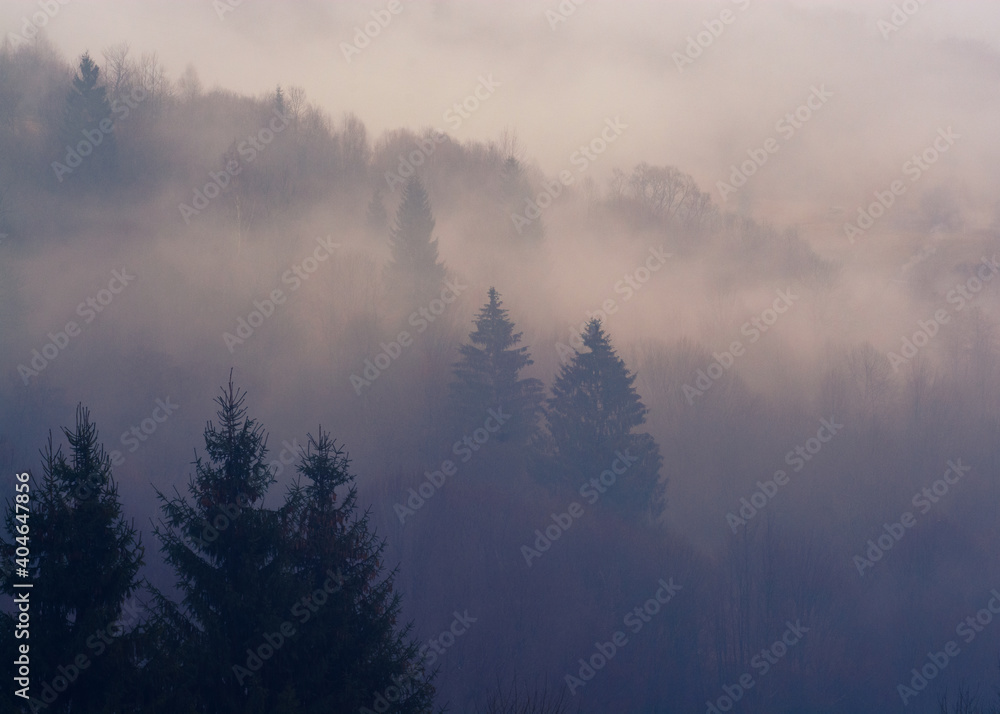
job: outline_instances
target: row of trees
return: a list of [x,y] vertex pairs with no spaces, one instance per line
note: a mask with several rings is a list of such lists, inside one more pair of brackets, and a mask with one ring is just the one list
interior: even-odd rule
[[[509,442],[513,456],[530,469],[539,480],[555,487],[576,487],[610,467],[619,454],[626,453],[635,460],[622,476],[622,485],[612,491],[607,500],[626,514],[655,518],[662,512],[664,487],[658,478],[662,460],[654,439],[647,433],[632,433],[643,425],[648,411],[634,387],[635,375],[630,372],[613,347],[599,320],[590,320],[582,335],[583,349],[561,367],[552,388],[552,398],[543,404],[544,387],[538,379],[521,377],[521,372],[533,362],[495,288],[490,287],[467,344],[461,346],[452,393],[457,426],[469,426],[481,421],[487,409],[497,407],[514,415],[500,430],[498,442]],[[436,292],[447,274],[433,235],[435,222],[427,194],[418,176],[408,179],[389,234],[390,260],[386,268],[386,281],[395,300],[407,308],[424,303]]]
[[[435,170],[435,182],[468,193],[470,185],[490,194],[470,219],[484,228],[474,232],[513,247],[534,245],[544,234],[542,218],[516,228],[510,216],[523,214],[542,189],[542,175],[523,160],[524,151],[511,131],[486,144],[459,145],[446,136],[442,144],[407,132],[390,132],[373,146],[362,122],[348,113],[338,132],[322,111],[308,104],[301,87],[279,88],[252,102],[219,90],[203,93],[196,71],[190,66],[173,82],[154,53],[133,54],[125,42],[104,49],[101,64],[87,52],[79,58],[67,82],[68,70],[43,39],[32,48],[0,44],[0,110],[0,145],[9,143],[13,160],[9,170],[20,169],[27,188],[33,180],[43,191],[104,188],[137,191],[162,189],[167,181],[179,181],[180,200],[191,202],[190,187],[204,185],[204,176],[237,156],[236,147],[276,111],[290,119],[284,149],[272,149],[233,179],[218,206],[226,208],[239,233],[265,230],[274,214],[291,208],[291,202],[327,197],[330,185],[336,185],[356,203],[357,193],[374,189],[368,219],[378,230],[387,225],[383,202],[387,174],[406,175],[401,168],[421,144],[437,147],[420,162],[454,166],[447,175]],[[708,195],[698,190],[691,177],[673,168],[640,164],[627,175],[617,171],[609,185],[607,205],[627,217],[642,221],[699,223],[715,215]],[[187,135],[191,142],[181,143],[177,126],[196,124],[205,130]],[[583,187],[588,198],[595,198],[594,185]],[[234,139],[228,147],[218,141],[227,134]],[[229,124],[223,129],[212,125],[222,119]]]
[[584,348],[560,368],[552,388],[552,397],[543,401],[543,384],[537,379],[519,377],[522,369],[532,364],[527,347],[519,346],[521,338],[494,288],[489,288],[488,301],[479,312],[469,343],[460,347],[461,355],[452,392],[462,424],[475,424],[491,405],[512,415],[498,435],[498,442],[509,442],[515,455],[539,481],[558,489],[575,490],[610,468],[621,454],[628,458],[627,468],[613,480],[616,485],[603,500],[625,516],[654,520],[663,511],[665,483],[660,479],[661,458],[658,445],[650,434],[635,431],[644,425],[648,411],[633,385],[637,375],[630,372],[611,344],[598,319],[590,320],[582,336]]
[[[164,70],[155,54],[144,54],[137,59],[130,57],[129,45],[122,43],[105,50],[105,72],[86,51],[80,59],[77,71],[66,94],[58,135],[59,143],[58,159],[52,163],[53,175],[60,184],[72,176],[72,186],[104,187],[119,179],[118,124],[126,119],[134,126],[137,114],[158,115],[174,92]],[[198,92],[198,78],[189,67],[179,86],[191,90],[184,93],[191,97],[190,91]]]
[[[32,581],[31,696],[23,710],[71,711],[270,712],[345,711],[373,705],[374,697],[403,681],[406,691],[391,711],[428,711],[435,693],[409,626],[398,626],[400,601],[381,557],[385,544],[370,531],[367,512],[359,516],[348,456],[321,427],[300,455],[295,481],[278,507],[264,505],[275,480],[267,461],[266,433],[247,413],[244,394],[230,383],[218,398],[217,422],[205,427],[205,455],[197,455],[186,495],[158,493],[162,516],[154,531],[164,559],[176,575],[175,594],[161,593],[142,577],[146,551],[135,525],[123,516],[110,461],[87,410],[79,406],[74,430],[64,429],[70,453],[49,443],[43,452],[43,479],[33,482],[29,576]],[[598,321],[592,321],[583,336],[585,349],[562,368],[547,402],[541,381],[520,374],[533,363],[496,290],[491,287],[467,344],[461,346],[451,396],[457,422],[476,423],[489,408],[508,416],[494,438],[546,484],[575,489],[607,468],[623,451],[635,459],[605,502],[627,514],[654,514],[662,495],[659,448],[649,435],[632,433],[645,421],[646,410],[632,385],[635,378],[617,355]],[[15,557],[19,523],[12,503],[5,519],[10,540],[2,542],[3,556]],[[16,615],[3,614],[4,651],[14,651]],[[2,591],[14,597],[16,577],[7,572]]]
[[[218,399],[218,421],[205,427],[205,454],[197,456],[186,495],[159,493],[163,516],[154,530],[164,558],[176,573],[176,599],[156,590],[140,575],[146,552],[134,525],[123,516],[110,463],[86,408],[78,408],[75,429],[64,429],[70,453],[48,446],[43,455],[43,478],[32,482],[29,529],[31,601],[30,658],[31,700],[21,701],[17,711],[88,712],[300,712],[363,711],[394,686],[392,712],[430,712],[434,690],[408,626],[398,624],[400,600],[382,560],[383,543],[369,530],[367,513],[359,514],[347,455],[321,427],[298,458],[298,477],[276,508],[264,504],[275,479],[266,461],[266,433],[246,412],[245,395],[230,383]],[[14,559],[18,524],[12,503],[6,520],[11,539],[2,544],[4,558]],[[3,651],[15,652],[15,614],[2,615]],[[3,593],[18,593],[13,573],[3,576]],[[7,680],[12,682],[12,657],[4,657]]]

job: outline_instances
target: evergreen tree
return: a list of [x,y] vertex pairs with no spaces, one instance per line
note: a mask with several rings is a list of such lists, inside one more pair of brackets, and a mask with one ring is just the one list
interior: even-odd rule
[[[4,521],[11,538],[0,546],[7,561],[12,562],[18,546],[27,546],[30,551],[27,573],[4,572],[1,591],[10,596],[29,595],[30,638],[14,639],[16,613],[0,615],[7,683],[14,680],[9,670],[17,645],[28,644],[31,670],[31,699],[23,711],[68,712],[136,712],[133,694],[138,688],[138,665],[135,654],[141,635],[139,621],[143,607],[135,597],[142,585],[137,573],[143,563],[144,548],[134,526],[123,518],[110,457],[98,442],[98,432],[85,407],[77,406],[75,430],[63,429],[71,450],[68,459],[60,447],[53,452],[52,435],[43,454],[43,479],[40,485],[32,480],[26,492],[30,515],[26,517],[10,502]],[[13,585],[31,581],[31,591]]]
[[[149,706],[150,711],[268,714],[365,710],[397,680],[406,680],[409,695],[381,712],[429,712],[434,691],[421,669],[416,645],[408,640],[409,627],[396,630],[400,598],[392,592],[394,573],[382,578],[382,544],[369,532],[367,515],[355,517],[356,498],[346,456],[322,430],[301,456],[298,471],[308,482],[294,484],[281,508],[269,509],[262,504],[275,479],[266,461],[266,433],[244,408],[245,396],[230,383],[218,399],[218,426],[209,423],[205,431],[207,459],[197,457],[187,500],[179,495],[169,499],[162,495],[164,519],[157,531],[168,563],[174,567],[183,599],[179,606],[161,597],[156,632],[163,653],[153,654],[149,669],[157,676]],[[347,487],[341,500],[337,487]]]
[[[72,87],[67,96],[60,137],[67,153],[71,151],[79,155],[79,166],[70,165],[71,158],[67,159],[66,166],[72,169],[72,174],[102,180],[112,178],[117,167],[117,148],[113,128],[113,121],[110,103],[106,95],[106,87],[99,85],[100,67],[90,58],[89,53],[84,53],[79,63],[79,74],[72,80]],[[56,173],[62,181],[63,175],[61,170]]]
[[280,85],[278,85],[273,98],[273,103],[275,111],[280,115],[284,116],[286,108],[285,95]]
[[660,482],[659,473],[662,460],[658,446],[651,435],[632,431],[644,424],[647,411],[633,385],[637,375],[630,373],[611,345],[598,319],[591,319],[582,335],[584,351],[578,352],[570,362],[562,367],[552,389],[553,396],[548,402],[548,421],[552,453],[541,466],[542,478],[576,489],[585,483],[591,483],[600,500],[626,514],[657,518],[662,511],[664,484]]
[[445,268],[438,256],[437,240],[432,237],[435,223],[426,192],[418,177],[414,176],[407,180],[390,234],[391,257],[386,273],[391,290],[408,301],[422,302],[439,288],[445,277]]
[[[156,530],[166,561],[175,569],[182,600],[180,607],[160,597],[159,617],[160,635],[173,649],[172,658],[183,665],[173,669],[173,678],[158,683],[165,688],[158,695],[164,711],[194,711],[215,714],[290,711],[282,684],[288,679],[278,654],[264,661],[260,659],[265,634],[279,633],[293,592],[282,542],[284,513],[264,508],[263,501],[274,479],[266,460],[266,435],[258,422],[247,415],[245,396],[230,383],[216,399],[218,426],[209,422],[204,431],[206,458],[195,456],[195,473],[188,485],[189,502],[178,493],[170,499],[158,492],[164,516]],[[241,675],[240,669],[260,665],[255,677]],[[170,662],[157,663],[168,669]]]
[[[294,567],[300,595],[319,593],[310,608],[316,611],[294,639],[290,665],[299,699],[309,704],[300,711],[318,713],[336,711],[427,712],[432,708],[434,689],[419,660],[417,644],[409,639],[410,625],[397,629],[401,597],[392,591],[396,571],[384,576],[382,560],[385,542],[378,540],[369,527],[367,512],[356,516],[356,491],[347,456],[321,428],[316,438],[310,437],[297,471],[307,481],[294,487],[287,501],[294,514],[291,520],[294,534]],[[384,709],[385,692],[399,683],[406,694]]]
[[453,366],[456,381],[451,384],[452,394],[457,403],[462,426],[480,425],[488,415],[487,409],[494,408],[510,416],[497,433],[496,440],[525,448],[537,435],[542,414],[543,386],[539,380],[532,378],[519,378],[520,371],[533,363],[526,347],[518,347],[523,333],[514,333],[514,327],[495,287],[488,290],[488,303],[482,307],[475,321],[475,328],[469,335],[470,343],[460,346],[461,359]]

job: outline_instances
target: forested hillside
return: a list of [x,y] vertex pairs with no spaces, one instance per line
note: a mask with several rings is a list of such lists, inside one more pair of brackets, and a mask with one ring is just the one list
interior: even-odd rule
[[[195,66],[171,74],[152,50],[120,44],[68,58],[43,38],[0,47],[0,491],[7,499],[2,646],[6,687],[16,675],[18,518],[15,474],[31,473],[32,705],[5,690],[0,711],[119,712],[781,712],[992,711],[1000,634],[1000,357],[997,322],[1000,235],[995,218],[958,220],[966,207],[931,176],[904,192],[872,190],[882,223],[870,233],[844,233],[841,224],[862,225],[853,209],[829,232],[740,210],[693,166],[673,166],[654,151],[641,163],[619,163],[614,143],[633,126],[613,112],[557,171],[543,169],[513,126],[488,141],[462,140],[438,127],[406,126],[374,135],[352,111],[350,91],[336,109],[318,106],[294,79],[254,96],[202,85]],[[931,147],[951,146],[934,125],[926,133]]]

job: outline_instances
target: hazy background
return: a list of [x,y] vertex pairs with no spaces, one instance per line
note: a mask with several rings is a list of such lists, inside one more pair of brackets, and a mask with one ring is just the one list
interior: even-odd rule
[[[701,711],[746,669],[746,657],[780,636],[786,618],[813,622],[815,630],[766,683],[773,693],[741,703],[745,711],[790,711],[797,702],[818,712],[902,710],[895,686],[1000,586],[996,554],[1000,508],[1000,354],[996,337],[1000,285],[988,283],[972,304],[957,311],[946,295],[999,250],[1000,7],[988,2],[925,2],[901,29],[883,38],[877,23],[893,14],[892,2],[585,3],[553,28],[546,16],[558,3],[403,3],[403,10],[349,63],[339,48],[386,3],[243,3],[222,16],[207,1],[67,3],[50,21],[36,47],[23,113],[58,105],[85,50],[103,67],[102,49],[127,41],[134,57],[154,52],[172,89],[162,108],[120,122],[119,151],[130,160],[125,185],[86,196],[50,180],[61,151],[31,119],[11,119],[0,159],[0,190],[6,190],[0,241],[1,464],[6,471],[35,467],[48,430],[70,424],[77,401],[88,404],[110,448],[125,452],[117,473],[124,500],[146,534],[157,507],[151,488],[183,487],[215,395],[231,369],[270,436],[273,457],[321,423],[351,450],[361,495],[400,569],[405,612],[424,639],[447,627],[454,609],[483,613],[481,622],[442,660],[441,699],[461,711],[501,674],[529,673],[564,690],[563,676],[662,576],[689,574],[690,598],[646,634],[570,703],[592,711]],[[549,386],[560,365],[558,349],[608,297],[620,305],[604,326],[632,370],[663,454],[669,506],[656,530],[596,517],[558,559],[555,550],[528,572],[518,550],[566,499],[520,483],[457,478],[403,526],[392,507],[450,453],[455,436],[444,395],[453,361],[490,286],[497,286],[536,363],[528,371]],[[391,218],[400,192],[384,180],[427,129],[449,134],[421,170],[434,212],[441,259],[467,291],[360,397],[349,381],[419,306],[392,306],[384,296],[385,236],[365,227],[365,207],[379,184]],[[226,149],[259,129],[276,87],[304,89],[302,121],[261,153],[266,201],[252,219],[233,217],[232,190],[186,224],[177,211],[223,162]],[[642,162],[688,173],[715,206],[695,217],[649,215],[639,203],[614,199],[614,169],[629,173]],[[565,168],[577,179],[542,215],[542,236],[517,239],[505,208],[495,200],[496,164],[513,134],[532,197]],[[975,466],[973,471],[864,579],[850,560],[958,456]],[[732,534],[726,516],[832,415],[846,428],[784,489],[750,530]],[[16,369],[123,267],[137,279],[26,387]],[[247,342],[230,353],[221,338],[308,255],[322,235],[340,247]],[[992,624],[909,710],[931,711],[945,686],[996,685],[1000,624]],[[913,362],[895,370],[885,356],[939,308],[953,317]],[[908,187],[875,226],[851,245],[842,226],[898,178]],[[681,390],[737,339],[748,352],[693,406]],[[725,202],[716,185],[771,136],[781,148]],[[168,397],[181,407],[133,454],[118,437]],[[671,57],[726,8],[736,19],[681,73]],[[626,302],[613,286],[659,246],[674,255]],[[753,345],[740,327],[790,288],[799,300]],[[960,138],[914,183],[901,167],[949,127]],[[806,100],[816,86],[833,96],[787,141],[774,125]],[[582,173],[573,153],[599,135],[610,117],[628,128]],[[476,89],[482,75],[500,85],[456,130],[443,115]],[[0,32],[18,32],[34,2],[0,3]],[[178,80],[191,66],[202,88],[186,96]],[[151,579],[168,588],[171,576],[152,557]]]

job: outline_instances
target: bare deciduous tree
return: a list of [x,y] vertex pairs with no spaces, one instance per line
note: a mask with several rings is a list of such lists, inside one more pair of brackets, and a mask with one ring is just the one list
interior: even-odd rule
[[120,42],[103,50],[104,64],[103,72],[109,100],[113,102],[118,101],[130,93],[135,85],[136,77],[136,64],[128,57],[130,50],[128,42]]
[[145,92],[144,103],[152,113],[157,113],[161,110],[164,103],[173,97],[174,90],[163,66],[159,61],[157,53],[143,53],[135,65],[135,78],[136,86],[142,88]]

